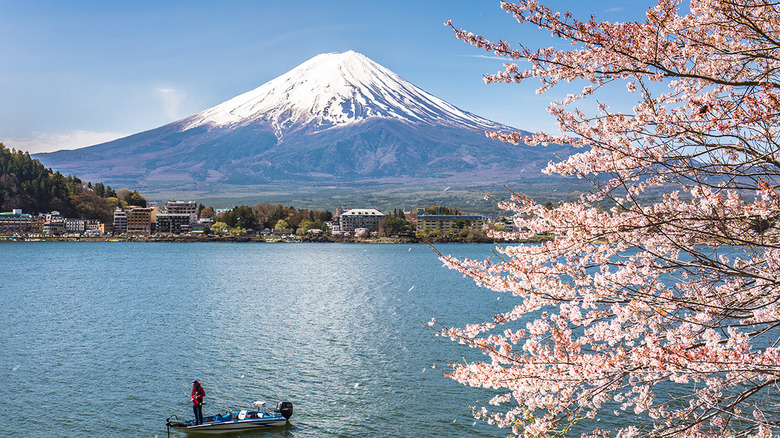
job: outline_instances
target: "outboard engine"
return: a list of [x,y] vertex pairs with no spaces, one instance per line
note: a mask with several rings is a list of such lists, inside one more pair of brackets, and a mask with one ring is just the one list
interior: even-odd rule
[[279,412],[285,419],[289,420],[289,419],[293,414],[293,404],[290,402],[279,402],[276,408],[276,412]]

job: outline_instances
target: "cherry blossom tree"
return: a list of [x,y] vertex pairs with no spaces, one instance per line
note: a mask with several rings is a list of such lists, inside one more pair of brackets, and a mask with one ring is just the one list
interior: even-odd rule
[[[536,26],[566,43],[566,48],[534,48],[491,40],[451,25],[457,38],[508,60],[503,71],[484,77],[487,83],[540,80],[539,93],[575,85],[578,92],[551,103],[548,110],[557,119],[562,135],[490,132],[488,136],[509,142],[530,144],[567,143],[581,148],[581,152],[547,167],[546,172],[584,177],[594,184],[591,193],[549,209],[518,193],[499,206],[516,213],[518,233],[493,232],[498,236],[519,239],[545,233],[555,237],[543,244],[496,247],[497,256],[478,261],[442,255],[443,262],[487,288],[513,294],[513,307],[487,321],[456,328],[431,320],[440,334],[483,351],[484,361],[451,364],[446,373],[458,382],[497,391],[490,401],[474,408],[474,415],[511,431],[510,436],[584,436],[768,437],[780,430],[780,277],[780,193],[777,186],[780,169],[780,7],[777,2],[757,0],[661,0],[646,12],[645,22],[610,23],[572,17],[531,0],[500,3],[520,24]],[[628,110],[613,109],[598,97],[610,98],[618,88],[637,103]]]

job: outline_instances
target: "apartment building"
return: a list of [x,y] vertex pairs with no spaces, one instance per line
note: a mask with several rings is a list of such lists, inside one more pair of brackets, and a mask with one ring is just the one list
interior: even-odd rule
[[147,207],[133,207],[126,211],[127,225],[127,234],[138,234],[147,235],[152,233],[152,213],[155,208]]
[[195,224],[198,219],[198,207],[196,201],[181,201],[169,200],[165,205],[163,209],[163,213],[168,214],[174,214],[178,215],[185,214],[189,216],[189,225]]
[[127,233],[127,213],[123,210],[121,208],[117,207],[114,212],[113,233],[117,235]]
[[435,230],[448,231],[459,230],[464,228],[481,229],[485,221],[485,217],[480,215],[453,215],[431,214],[425,214],[425,210],[421,208],[417,210],[417,232],[428,230]]
[[359,228],[363,228],[371,232],[379,230],[379,222],[385,215],[377,210],[373,209],[351,209],[343,212],[339,217],[339,231],[352,233]]
[[23,214],[21,209],[14,209],[12,212],[0,213],[0,234],[15,234],[13,233],[21,234],[28,233],[30,229],[33,218],[31,214]]
[[160,213],[156,214],[156,220],[155,233],[161,233],[178,234],[191,231],[191,214]]

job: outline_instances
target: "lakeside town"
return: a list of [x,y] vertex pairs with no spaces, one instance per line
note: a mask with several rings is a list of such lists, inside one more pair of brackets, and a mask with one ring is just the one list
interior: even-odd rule
[[289,212],[300,213],[292,207],[273,206],[288,215],[265,221],[269,226],[263,227],[252,207],[238,206],[231,209],[215,209],[193,201],[171,200],[160,206],[151,201],[145,206],[115,207],[112,222],[102,222],[97,219],[73,218],[65,217],[57,211],[38,214],[25,213],[20,209],[0,213],[0,238],[4,240],[36,241],[43,240],[84,240],[199,241],[327,242],[332,241],[429,242],[494,242],[487,234],[487,230],[514,231],[511,218],[462,213],[456,209],[438,206],[422,206],[411,212],[396,210],[384,213],[372,208],[350,208],[343,206],[336,209],[336,213],[308,211],[296,216]]
[[0,203],[0,240],[27,241],[52,240],[211,241],[302,242],[356,242],[491,243],[498,240],[488,235],[489,230],[513,232],[514,223],[511,217],[466,214],[457,208],[437,205],[420,205],[408,211],[397,208],[383,212],[369,206],[354,207],[343,205],[332,211],[320,211],[268,203],[260,203],[253,206],[239,205],[229,209],[217,208],[193,201],[170,200],[164,203],[148,200],[136,190],[124,188],[117,190],[101,182],[86,182],[73,175],[66,176],[46,168],[24,151],[10,150],[0,143]]

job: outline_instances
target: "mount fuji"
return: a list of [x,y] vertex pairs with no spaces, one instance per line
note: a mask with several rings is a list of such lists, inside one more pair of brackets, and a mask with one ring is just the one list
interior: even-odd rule
[[161,127],[95,146],[34,155],[45,165],[66,174],[77,175],[84,180],[103,181],[114,186],[147,189],[229,190],[229,186],[258,186],[278,184],[305,187],[339,184],[371,183],[418,184],[428,182],[491,183],[541,177],[540,171],[556,154],[568,156],[572,149],[562,146],[551,146],[546,149],[510,145],[486,138],[485,130],[515,130],[460,109],[418,88],[391,71],[359,53],[349,52],[321,54],[259,87],[199,113]]

